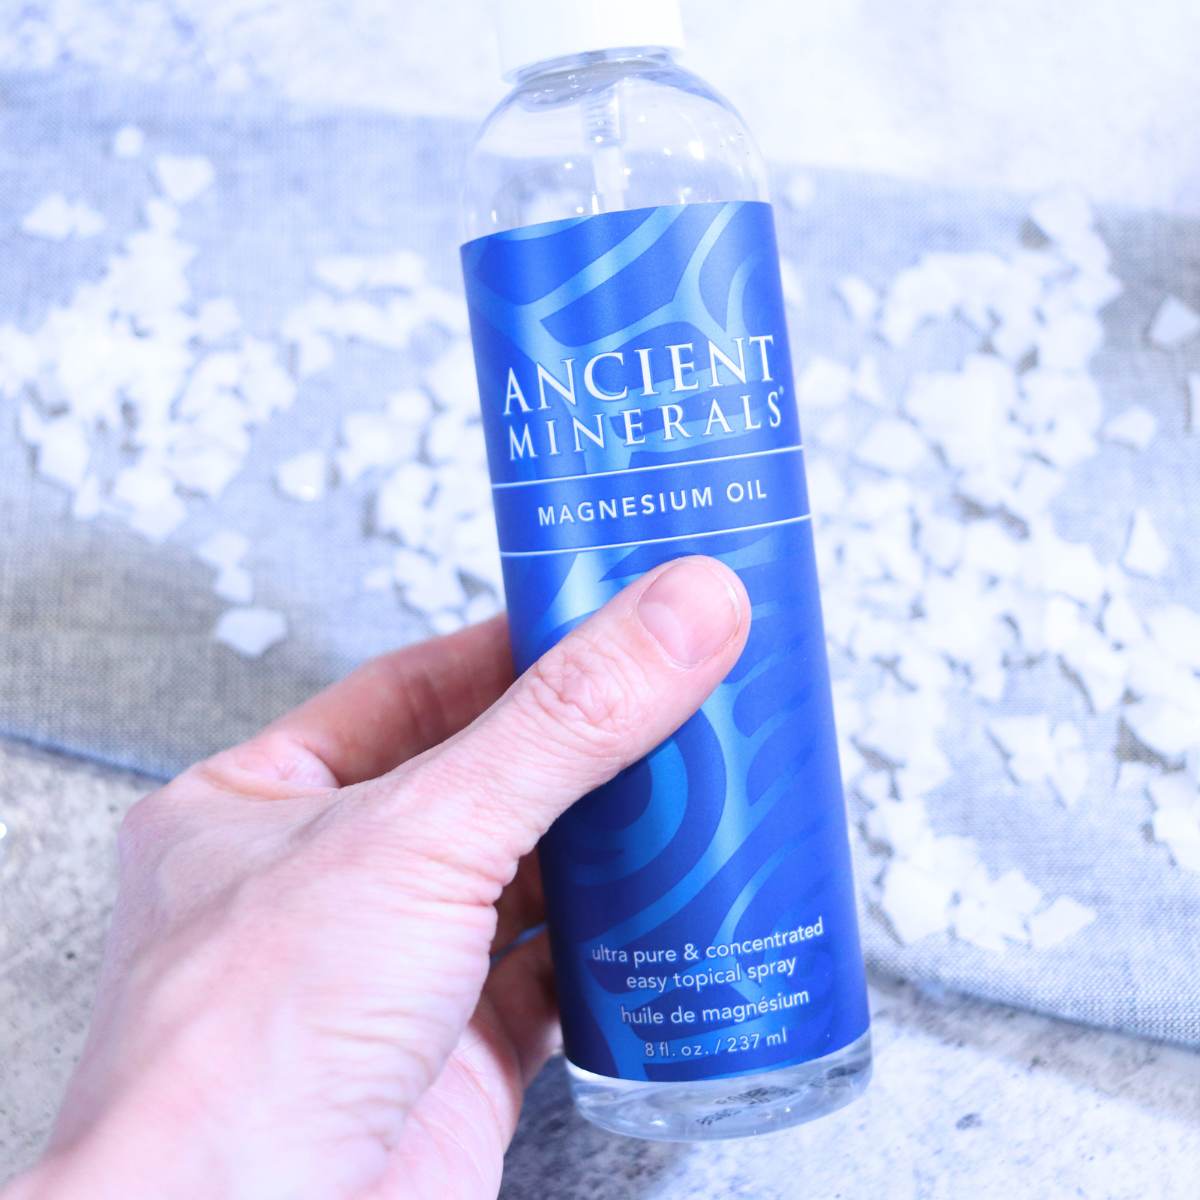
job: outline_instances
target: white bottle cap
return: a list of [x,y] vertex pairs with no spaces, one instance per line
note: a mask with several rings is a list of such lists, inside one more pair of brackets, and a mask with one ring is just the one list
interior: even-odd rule
[[592,51],[648,46],[683,47],[684,39],[679,0],[496,0],[502,74],[511,80],[524,66]]

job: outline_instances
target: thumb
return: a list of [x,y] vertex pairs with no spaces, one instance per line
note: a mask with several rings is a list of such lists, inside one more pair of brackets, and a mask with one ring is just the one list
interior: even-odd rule
[[392,781],[425,798],[419,819],[439,842],[441,858],[454,846],[462,865],[504,872],[537,841],[566,807],[657,747],[698,709],[735,663],[746,641],[750,615],[748,597],[737,575],[715,559],[691,556],[668,563],[625,589],[538,660],[490,709],[454,738],[379,782],[386,789]]

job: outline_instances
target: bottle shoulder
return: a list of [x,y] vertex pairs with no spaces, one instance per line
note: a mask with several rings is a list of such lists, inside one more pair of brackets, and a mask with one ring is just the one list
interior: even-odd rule
[[538,75],[519,83],[483,122],[466,166],[463,197],[464,236],[468,239],[525,225],[609,211],[670,204],[767,198],[767,171],[752,137],[737,111],[705,81],[666,58],[604,62]]

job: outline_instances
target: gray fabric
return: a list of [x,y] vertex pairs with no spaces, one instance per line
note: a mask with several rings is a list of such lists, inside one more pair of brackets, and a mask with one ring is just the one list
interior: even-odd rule
[[[65,492],[31,476],[29,451],[15,436],[12,403],[4,400],[0,444],[0,611],[2,615],[0,727],[18,736],[164,775],[250,732],[364,658],[423,635],[425,626],[384,594],[362,594],[363,571],[385,559],[382,544],[366,545],[363,492],[334,491],[324,503],[306,507],[283,500],[270,483],[274,464],[312,445],[335,447],[340,412],[374,404],[416,380],[416,365],[368,346],[351,346],[339,355],[336,385],[310,383],[286,418],[260,428],[246,468],[215,506],[203,506],[167,545],[155,548],[117,524],[82,525],[68,517]],[[324,253],[389,251],[404,243],[423,252],[439,280],[458,287],[456,186],[445,170],[465,153],[465,129],[393,118],[336,118],[247,102],[32,76],[4,79],[0,127],[0,254],[0,319],[31,329],[85,277],[94,277],[123,237],[136,227],[148,187],[143,163],[115,162],[108,151],[114,131],[129,120],[147,130],[147,163],[155,152],[207,154],[218,168],[214,189],[187,209],[180,236],[200,249],[190,274],[199,297],[231,295],[251,332],[270,338],[287,310],[311,291],[310,263]],[[245,662],[209,639],[225,604],[211,593],[212,572],[187,549],[223,525],[245,531],[255,543],[248,561],[258,585],[257,603],[286,610],[293,635],[263,662]],[[50,190],[86,197],[109,217],[109,229],[86,242],[48,243],[16,232],[18,221]]]
[[[364,493],[342,489],[312,508],[283,501],[270,485],[273,464],[302,448],[335,445],[339,413],[376,401],[416,378],[417,360],[354,347],[339,356],[337,370],[304,387],[295,408],[257,433],[253,459],[219,503],[197,513],[171,542],[155,549],[120,526],[72,521],[63,492],[31,476],[29,452],[14,435],[12,404],[0,408],[0,731],[164,776],[246,734],[369,655],[423,636],[424,622],[385,594],[364,594],[358,581],[382,550],[363,541]],[[253,101],[63,77],[8,77],[0,80],[0,319],[30,328],[98,266],[136,222],[146,189],[141,166],[115,163],[107,152],[112,132],[129,119],[146,128],[153,150],[209,154],[217,166],[217,186],[188,210],[182,235],[203,251],[190,273],[200,295],[233,295],[253,331],[267,337],[308,286],[307,265],[321,253],[387,250],[406,244],[428,256],[434,277],[457,287],[455,175],[469,132],[458,123],[304,111]],[[1091,794],[1073,814],[1005,779],[982,729],[968,722],[954,732],[956,778],[931,806],[937,831],[971,833],[994,871],[1019,864],[1049,895],[1068,894],[1102,914],[1089,929],[1054,951],[989,954],[939,936],[901,950],[873,909],[866,914],[865,939],[872,964],[893,973],[1148,1036],[1200,1044],[1200,877],[1176,870],[1146,832],[1146,803],[1114,795],[1098,765]],[[1200,226],[1151,214],[1107,212],[1103,227],[1129,291],[1107,312],[1108,343],[1094,364],[1110,414],[1138,402],[1157,412],[1164,432],[1144,456],[1104,451],[1054,509],[1060,534],[1092,541],[1104,562],[1117,556],[1132,500],[1150,506],[1177,554],[1168,586],[1195,605],[1200,577],[1200,540],[1188,535],[1200,505],[1200,436],[1184,436],[1183,373],[1200,366],[1200,348],[1172,355],[1145,353],[1144,329],[1165,290],[1196,300]],[[832,297],[832,284],[850,270],[882,284],[924,249],[1010,248],[1020,229],[1024,201],[820,172],[814,204],[798,213],[780,206],[781,244],[801,268],[810,306],[794,331],[800,355],[818,348],[852,362],[856,342]],[[292,636],[260,662],[243,662],[209,639],[224,604],[210,593],[210,573],[187,548],[223,524],[251,533],[259,602],[288,612]],[[16,234],[19,218],[54,188],[85,196],[108,216],[109,230],[88,242],[53,245]],[[1108,762],[1116,717],[1081,720]],[[953,346],[919,338],[913,363],[951,354]],[[1034,671],[1022,685],[1036,699],[1047,681]],[[879,868],[864,855],[864,875]]]

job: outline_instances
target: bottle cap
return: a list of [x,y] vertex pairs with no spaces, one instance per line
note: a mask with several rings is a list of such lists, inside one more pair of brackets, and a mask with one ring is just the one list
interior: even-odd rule
[[533,64],[592,51],[649,46],[682,47],[684,40],[679,0],[497,0],[497,19],[503,77],[513,79],[520,70]]

